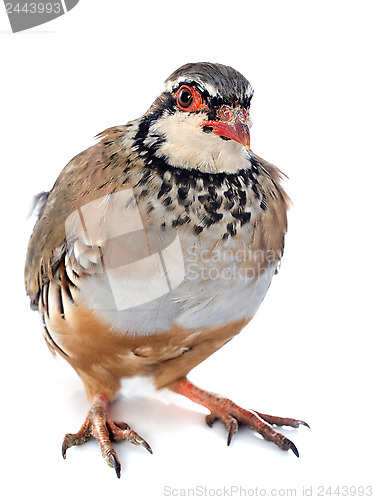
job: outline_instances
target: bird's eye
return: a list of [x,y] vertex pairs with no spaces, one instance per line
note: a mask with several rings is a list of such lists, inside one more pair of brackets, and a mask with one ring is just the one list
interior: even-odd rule
[[197,89],[192,86],[182,85],[177,92],[173,95],[180,110],[190,112],[196,112],[201,111],[207,109],[207,106],[203,99],[201,93]]
[[185,109],[190,107],[193,103],[193,96],[191,90],[187,87],[182,87],[179,92],[178,95],[178,102],[179,106]]

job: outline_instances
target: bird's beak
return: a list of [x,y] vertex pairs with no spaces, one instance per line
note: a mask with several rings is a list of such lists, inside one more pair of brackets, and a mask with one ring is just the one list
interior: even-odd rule
[[211,128],[213,133],[226,138],[231,139],[243,145],[246,149],[250,149],[250,138],[249,121],[246,110],[239,108],[233,108],[226,106],[222,106],[217,113],[219,120],[209,120],[200,125],[203,127]]

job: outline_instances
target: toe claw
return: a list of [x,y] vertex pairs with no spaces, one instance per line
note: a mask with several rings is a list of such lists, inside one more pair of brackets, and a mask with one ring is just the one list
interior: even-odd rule
[[65,460],[66,458],[66,450],[75,444],[77,440],[76,435],[72,434],[66,434],[63,441],[62,446],[62,455]]
[[120,478],[121,474],[121,464],[116,454],[111,453],[108,457],[113,468],[115,469],[117,477]]
[[310,428],[309,424],[307,422],[299,420],[298,422],[300,426],[301,425],[308,427],[309,428]]
[[153,454],[153,452],[149,444],[143,439],[141,443],[140,444],[151,454]]
[[233,419],[230,423],[228,427],[227,446],[230,446],[232,439],[234,435],[238,430],[239,425],[237,421],[238,420]]
[[290,440],[286,438],[284,441],[284,443],[288,448],[286,449],[291,449],[296,456],[297,457],[299,458],[299,453],[297,448],[294,443]]
[[133,444],[138,445],[142,445],[149,453],[153,454],[153,452],[149,444],[139,435],[135,432],[131,430],[126,439]]
[[150,446],[142,437],[137,434],[136,435],[133,439],[130,439],[130,443],[131,442],[134,444],[143,446],[150,454],[153,454],[153,452]]

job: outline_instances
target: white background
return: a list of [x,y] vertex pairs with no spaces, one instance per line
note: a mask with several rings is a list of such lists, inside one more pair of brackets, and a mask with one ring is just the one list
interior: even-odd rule
[[[220,496],[222,487],[297,489],[299,499],[304,488],[312,487],[316,499],[319,486],[366,486],[372,483],[373,449],[373,350],[372,346],[373,276],[373,63],[373,10],[371,1],[187,1],[129,2],[109,0],[81,0],[77,7],[61,18],[23,33],[12,34],[3,8],[0,13],[1,93],[1,319],[1,486],[9,499],[35,494],[40,498],[164,498],[164,488],[185,489],[201,486]],[[105,463],[94,441],[68,451],[66,462],[59,453],[64,433],[78,430],[89,407],[79,377],[62,359],[54,361],[44,344],[37,314],[30,311],[23,287],[23,269],[27,242],[35,220],[26,218],[34,194],[50,188],[63,166],[76,154],[93,144],[93,136],[109,126],[122,124],[143,114],[161,89],[163,80],[180,65],[201,60],[229,64],[243,73],[254,86],[252,150],[277,165],[290,177],[285,185],[293,200],[284,263],[254,321],[237,337],[190,374],[195,384],[233,398],[237,403],[264,412],[305,419],[312,429],[284,430],[299,448],[300,458],[277,449],[247,429],[241,429],[227,449],[224,426],[218,422],[211,431],[204,423],[204,409],[175,395],[143,393],[137,385],[130,390],[125,383],[111,414],[129,423],[152,444],[154,456],[126,442],[115,446],[124,467],[120,481]]]

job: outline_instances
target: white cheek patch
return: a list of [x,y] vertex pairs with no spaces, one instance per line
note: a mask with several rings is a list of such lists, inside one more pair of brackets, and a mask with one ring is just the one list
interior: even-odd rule
[[171,115],[165,115],[151,126],[149,132],[149,138],[145,140],[145,145],[150,146],[159,136],[167,139],[158,148],[156,155],[167,157],[168,163],[173,166],[190,169],[198,169],[205,172],[235,172],[248,166],[248,153],[242,145],[232,140],[225,141],[215,134],[202,132],[201,124],[208,119],[207,114],[193,114],[178,112]]

